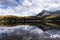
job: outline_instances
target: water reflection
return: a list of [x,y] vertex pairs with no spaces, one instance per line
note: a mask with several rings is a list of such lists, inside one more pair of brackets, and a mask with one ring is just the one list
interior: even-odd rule
[[9,27],[10,26],[11,27],[19,25],[29,25],[36,26],[42,29],[43,30],[48,29],[48,27],[51,28],[60,28],[59,25],[60,27],[60,14],[56,14],[58,15],[55,14],[53,15],[48,15],[43,17],[39,16],[28,16],[22,17],[9,15],[4,16],[0,16],[0,26],[4,26]]

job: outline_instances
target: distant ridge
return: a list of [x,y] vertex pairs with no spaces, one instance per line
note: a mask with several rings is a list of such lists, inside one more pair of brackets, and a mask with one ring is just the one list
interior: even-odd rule
[[56,14],[60,14],[60,10],[55,11],[49,13]]
[[48,11],[44,10],[37,15],[37,16],[41,16],[46,13],[51,13]]
[[56,14],[60,14],[60,10],[55,11],[51,12],[51,11],[44,10],[37,15],[35,16],[41,16],[45,14],[50,14],[51,15]]

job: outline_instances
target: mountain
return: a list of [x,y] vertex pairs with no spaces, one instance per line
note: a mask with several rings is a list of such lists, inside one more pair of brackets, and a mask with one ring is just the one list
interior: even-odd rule
[[60,14],[60,10],[56,10],[58,11],[49,12],[52,14]]
[[37,15],[37,16],[48,15],[59,14],[60,14],[60,10],[55,11],[51,12],[51,11],[44,10]]
[[37,15],[37,16],[41,16],[47,14],[49,14],[51,12],[44,10]]

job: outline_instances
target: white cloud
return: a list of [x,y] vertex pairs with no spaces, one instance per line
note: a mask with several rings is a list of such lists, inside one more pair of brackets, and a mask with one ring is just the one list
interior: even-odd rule
[[[41,7],[41,5],[39,4],[40,2],[37,1],[37,0],[32,0],[32,2],[29,2],[28,0],[25,0],[21,3],[23,5],[17,4],[17,2],[15,2],[15,0],[12,1],[12,0],[9,1],[9,0],[6,0],[6,1],[3,0],[2,1],[0,1],[1,2],[0,5],[4,6],[3,5],[8,5],[9,8],[6,10],[5,9],[0,9],[1,10],[0,13],[9,14],[9,15],[15,15],[15,14],[17,15],[20,16],[21,14],[22,16],[25,15],[26,16],[26,15],[34,15],[35,14],[35,15],[37,14],[43,10],[43,7]],[[4,10],[3,12],[2,10]],[[7,3],[9,3],[7,4]],[[16,5],[15,4],[16,4]],[[17,6],[16,6],[17,5]]]
[[47,3],[46,8],[46,10],[51,11],[59,10],[60,8],[59,9],[60,5],[60,0],[50,0],[45,3]]
[[[24,0],[22,2],[20,0],[18,0],[20,3],[17,2],[17,1],[14,0],[0,0],[0,15],[17,15],[17,16],[26,16],[26,15],[29,16],[29,15],[32,16],[32,15],[37,15],[39,12],[41,12],[43,9],[51,11],[51,10],[54,11],[54,10],[60,10],[60,0]],[[37,29],[35,30],[34,28],[33,32],[38,32],[39,31],[39,33],[44,31],[40,31],[40,29]],[[9,31],[9,30],[6,28],[6,30],[3,31],[1,29],[0,34],[1,32],[6,32]],[[3,6],[7,6],[9,8],[3,9]],[[53,35],[54,38],[59,35],[58,35],[55,36],[55,35]],[[13,29],[11,28],[10,31],[13,31]],[[28,29],[28,27],[25,27],[25,29]],[[15,29],[17,28],[18,29],[17,27]],[[20,29],[21,27],[19,28]],[[56,31],[54,33],[56,32],[57,33]],[[18,27],[19,27],[19,26]],[[24,27],[23,28],[24,28]],[[12,30],[11,30],[12,29]],[[15,30],[14,30],[15,31]],[[10,33],[10,32],[9,32]],[[52,33],[51,34],[52,34]]]
[[60,38],[60,35],[58,34],[54,34],[56,35],[52,35],[54,39],[55,38]]
[[[26,15],[24,16],[28,15],[27,16],[31,15],[29,16],[36,15],[44,9],[49,11],[53,10],[52,11],[56,10],[60,10],[60,1],[58,0],[16,0],[18,1],[14,0],[0,0],[0,7],[5,6],[7,5],[8,7],[9,8],[5,9],[0,8],[0,12],[2,16],[2,12],[5,16],[6,14],[9,15],[16,15],[21,16]],[[19,2],[20,2],[20,3],[19,4]]]

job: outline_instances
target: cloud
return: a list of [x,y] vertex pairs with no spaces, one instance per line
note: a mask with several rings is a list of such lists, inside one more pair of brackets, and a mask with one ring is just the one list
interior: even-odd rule
[[0,12],[1,14],[0,15],[11,15],[24,16],[35,16],[36,15],[43,10],[44,10],[44,9],[49,11],[60,10],[60,1],[58,0],[0,0]]
[[12,0],[0,0],[0,5],[5,6],[12,6],[10,7],[18,6],[18,3],[16,1]]
[[[60,0],[0,0],[0,15],[16,15],[16,16],[34,16],[34,15],[37,15],[40,12],[45,9],[45,10],[48,10],[48,11],[60,10]],[[34,29],[33,32],[38,32],[39,30],[41,33],[42,31],[40,31],[40,29],[37,29],[36,30]],[[3,31],[1,30],[0,32],[0,34],[1,32],[6,32],[10,30],[7,29]],[[23,28],[25,27],[25,29],[28,29],[29,28],[24,26]],[[13,29],[11,28],[10,31],[13,31]],[[53,36],[55,36],[54,34]],[[17,27],[15,29],[17,28],[18,29]],[[54,33],[56,32],[57,33],[56,31]],[[9,33],[11,33],[9,32]],[[20,27],[20,26],[19,26]],[[1,28],[0,28],[1,29]],[[20,29],[20,28],[19,29]],[[32,28],[31,28],[32,29]],[[11,29],[12,29],[12,30]],[[15,31],[15,30],[14,31]],[[52,33],[52,32],[51,32]],[[57,36],[58,36],[58,35]]]
[[[16,15],[15,14],[19,16],[22,15],[22,16],[25,15],[25,16],[28,15],[34,15],[35,13],[35,15],[39,13],[39,12],[43,10],[43,8],[42,6],[41,8],[39,3],[41,2],[39,2],[36,0],[37,1],[33,0],[34,1],[30,0],[32,1],[26,0],[21,1],[17,0],[9,0],[11,1],[7,0],[0,0],[1,3],[0,4],[1,6],[8,6],[8,8],[4,9],[0,9],[0,13],[1,13],[12,15]],[[19,3],[21,4],[18,4]],[[4,7],[2,7],[2,8],[3,8]],[[3,10],[3,11],[2,12],[2,10]]]
[[47,3],[46,8],[46,10],[51,11],[53,11],[60,10],[60,0],[50,0],[45,3]]

